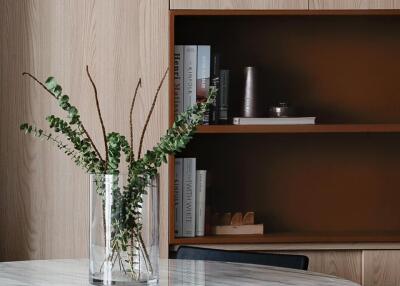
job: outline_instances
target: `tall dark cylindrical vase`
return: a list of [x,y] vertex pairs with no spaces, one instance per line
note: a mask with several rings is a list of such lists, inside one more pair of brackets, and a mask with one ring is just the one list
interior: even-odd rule
[[259,117],[263,116],[263,107],[260,101],[259,86],[259,72],[257,68],[252,66],[244,67],[244,95],[242,115],[244,117]]

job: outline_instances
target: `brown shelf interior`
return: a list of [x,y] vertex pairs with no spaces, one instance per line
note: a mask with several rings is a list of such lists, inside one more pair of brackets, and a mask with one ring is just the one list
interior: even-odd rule
[[[400,242],[400,222],[398,209],[400,182],[400,82],[397,77],[400,64],[400,15],[250,15],[174,15],[172,44],[209,44],[221,53],[223,67],[232,69],[230,98],[231,116],[240,116],[242,85],[242,68],[251,64],[261,68],[264,85],[265,106],[286,99],[298,108],[299,115],[317,116],[319,124],[314,126],[201,126],[190,145],[179,157],[197,157],[198,168],[208,169],[209,186],[206,203],[218,212],[255,211],[257,221],[265,224],[265,234],[260,236],[210,236],[194,238],[173,238],[173,201],[170,202],[170,244],[228,243],[321,242]],[[171,161],[172,180],[170,198],[173,200],[173,164]]]
[[400,16],[384,15],[350,16],[328,15],[231,16],[176,16],[174,38],[175,44],[208,44],[222,55],[222,67],[231,69],[231,116],[241,116],[243,81],[243,67],[253,65],[259,67],[263,84],[261,92],[264,96],[265,106],[284,100],[288,101],[297,107],[298,115],[317,116],[319,123],[348,124],[400,123],[400,82],[398,78],[398,68],[400,64],[400,38],[398,34],[400,27]]
[[309,134],[250,134],[239,136],[232,134],[198,134],[182,155],[184,157],[196,157],[198,169],[208,169],[209,188],[207,192],[208,204],[218,212],[256,211],[256,221],[265,223],[265,233],[288,232],[306,233],[331,232],[387,232],[400,230],[400,221],[398,211],[398,202],[400,198],[399,162],[400,158],[400,134],[389,134]]

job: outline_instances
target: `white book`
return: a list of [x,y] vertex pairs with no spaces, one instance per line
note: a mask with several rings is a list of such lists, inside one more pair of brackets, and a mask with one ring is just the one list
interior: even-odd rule
[[210,80],[210,75],[211,47],[208,45],[199,45],[197,48],[197,72],[196,79],[197,77],[196,88],[196,94],[197,102],[205,102],[207,99],[209,90]]
[[311,125],[315,124],[316,117],[291,117],[269,118],[252,118],[238,117],[234,117],[233,120],[233,124],[236,125]]
[[174,221],[175,227],[174,229],[175,237],[182,237],[183,235],[183,213],[182,215],[183,207],[183,158],[176,158],[175,161],[175,166],[174,189],[174,202],[175,216]]
[[174,100],[175,106],[174,104],[175,117],[184,111],[184,79],[183,75],[184,57],[184,46],[180,45],[176,45],[174,49]]
[[183,95],[184,93],[183,107],[184,112],[191,106],[196,104],[196,92],[197,70],[197,45],[185,45],[184,48],[184,67],[183,65],[184,82]]
[[183,163],[183,208],[183,237],[195,237],[195,203],[196,195],[195,197],[196,177],[196,158],[184,158]]
[[[208,96],[209,89],[210,83],[210,75],[211,53],[211,47],[208,45],[198,45],[197,48],[197,74],[196,79],[197,77],[196,84],[196,101],[197,103],[206,101]],[[209,114],[207,111],[204,117],[203,124],[209,124]]]
[[195,221],[196,221],[195,228],[196,236],[204,236],[205,230],[205,214],[206,192],[206,175],[207,171],[205,170],[197,170],[196,173],[196,201],[195,199],[196,204]]

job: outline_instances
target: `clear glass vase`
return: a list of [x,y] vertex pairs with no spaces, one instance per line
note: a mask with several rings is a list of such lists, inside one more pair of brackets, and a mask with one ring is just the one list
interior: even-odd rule
[[142,176],[136,176],[134,180],[125,175],[91,174],[90,181],[90,283],[94,285],[122,285],[157,284],[159,276],[159,190],[158,177],[152,178],[146,178]]

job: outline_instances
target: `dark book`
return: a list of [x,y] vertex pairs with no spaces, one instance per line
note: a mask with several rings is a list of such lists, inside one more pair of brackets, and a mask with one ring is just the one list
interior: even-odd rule
[[230,73],[230,70],[221,69],[220,71],[219,92],[219,96],[217,106],[218,106],[218,110],[217,115],[219,124],[227,124],[229,120],[229,85],[230,81],[229,77]]
[[211,80],[211,85],[216,88],[217,92],[216,99],[215,103],[210,107],[210,123],[213,124],[218,124],[218,111],[219,107],[218,104],[219,100],[220,80],[220,55],[217,53],[213,55],[212,59]]

